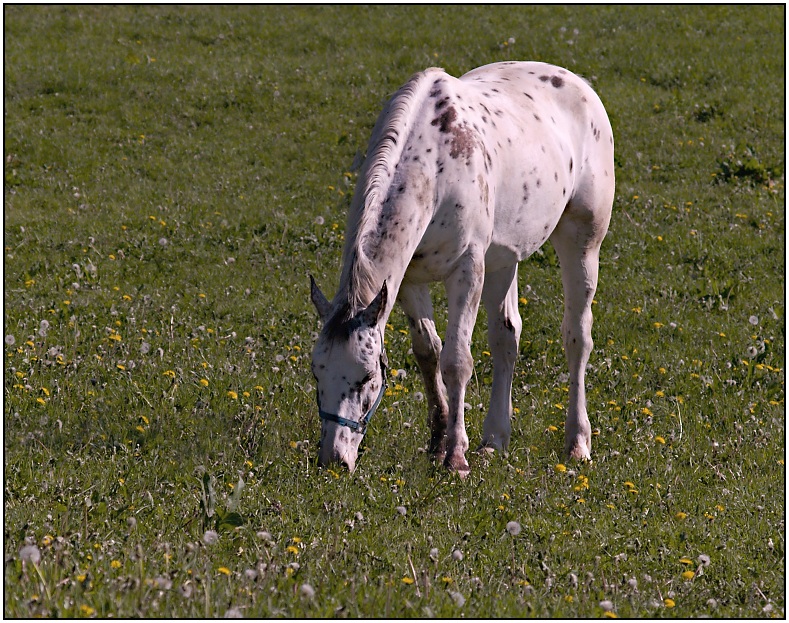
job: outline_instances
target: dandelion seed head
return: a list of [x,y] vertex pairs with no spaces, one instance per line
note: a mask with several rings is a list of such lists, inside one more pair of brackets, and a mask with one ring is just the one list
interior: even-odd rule
[[317,216],[314,221],[316,225],[324,225],[325,221],[324,217],[321,216]]
[[432,561],[437,562],[439,554],[439,550],[436,548],[432,548],[429,552],[429,557]]
[[462,608],[466,602],[465,597],[461,593],[457,592],[450,592],[450,595],[455,604],[458,608]]
[[599,602],[599,605],[603,610],[608,611],[614,611],[615,607],[612,601],[608,600],[604,600]]
[[16,341],[14,336],[10,334],[5,336],[4,340],[6,345],[10,347],[14,345]]
[[26,562],[30,562],[35,565],[39,564],[41,557],[39,548],[35,545],[25,545],[20,549],[19,553],[19,557],[22,561]]
[[521,525],[516,521],[511,521],[506,524],[506,530],[510,535],[515,536],[519,534],[521,530]]
[[403,506],[397,506],[395,510],[396,510],[397,513],[403,516],[406,515],[407,511],[407,509]]
[[158,242],[160,246],[164,247],[168,245],[168,239],[165,237],[161,237]]
[[223,618],[244,618],[241,610],[237,607],[233,607],[224,612]]
[[273,541],[272,535],[267,531],[263,530],[257,532],[257,537],[262,540],[269,541],[269,542]]
[[462,561],[464,556],[461,550],[457,549],[452,552],[452,556],[453,560],[458,561]]
[[754,326],[758,325],[759,323],[759,319],[757,316],[753,315],[749,317],[749,323]]
[[697,562],[705,567],[710,565],[711,560],[709,556],[705,554],[700,554],[697,558]]
[[309,583],[303,583],[300,588],[300,594],[302,598],[309,600],[313,599],[315,595],[315,590]]
[[212,545],[212,544],[216,543],[219,538],[219,536],[217,532],[213,530],[209,530],[204,533],[203,538],[204,543],[208,545]]

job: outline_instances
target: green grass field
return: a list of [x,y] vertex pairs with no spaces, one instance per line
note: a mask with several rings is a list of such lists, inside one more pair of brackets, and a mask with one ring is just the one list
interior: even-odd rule
[[[414,617],[785,617],[785,7],[756,5],[704,7],[387,7],[4,7],[4,614],[8,617]],[[569,464],[561,457],[567,378],[560,337],[561,279],[550,244],[520,266],[523,333],[514,386],[513,438],[508,454],[469,457],[473,473],[464,481],[429,464],[425,403],[402,312],[393,313],[386,338],[390,365],[398,373],[371,426],[355,473],[315,467],[319,426],[308,359],[319,323],[308,297],[310,272],[329,296],[337,286],[345,220],[360,158],[382,104],[414,72],[435,64],[456,75],[480,65],[506,59],[541,60],[564,66],[590,79],[609,111],[617,147],[617,191],[610,233],[603,247],[587,395],[595,437],[591,464]],[[474,336],[475,373],[467,393],[470,444],[478,443],[492,375],[482,312]],[[436,289],[439,329],[447,323],[440,288]]]

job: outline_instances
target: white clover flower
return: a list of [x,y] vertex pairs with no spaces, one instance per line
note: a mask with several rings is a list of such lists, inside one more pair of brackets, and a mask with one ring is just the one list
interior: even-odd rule
[[506,524],[506,530],[510,535],[514,536],[518,535],[521,531],[521,525],[516,521],[511,521]]
[[207,530],[203,536],[203,540],[207,545],[211,545],[217,542],[219,536],[217,532],[213,530]]

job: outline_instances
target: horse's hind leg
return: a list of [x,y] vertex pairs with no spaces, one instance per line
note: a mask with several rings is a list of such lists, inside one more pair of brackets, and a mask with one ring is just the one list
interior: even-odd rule
[[482,295],[482,299],[488,314],[488,339],[493,361],[493,381],[489,410],[483,424],[482,447],[500,450],[506,449],[510,441],[512,404],[511,399],[512,382],[522,324],[518,311],[517,264],[509,268],[486,275]]
[[448,414],[447,400],[444,396],[439,360],[441,349],[441,340],[437,334],[433,317],[433,309],[428,286],[403,284],[400,289],[398,299],[408,318],[414,354],[423,378],[428,402],[428,422],[431,433],[429,451],[437,462],[443,463],[446,453],[446,434]]
[[570,374],[569,403],[565,429],[565,452],[571,459],[591,458],[591,427],[586,408],[585,385],[585,371],[593,346],[591,331],[592,325],[592,302],[598,282],[599,250],[607,229],[610,216],[610,201],[608,209],[598,211],[574,208],[570,204],[550,238],[559,258],[561,268],[565,303],[562,330],[563,341]]

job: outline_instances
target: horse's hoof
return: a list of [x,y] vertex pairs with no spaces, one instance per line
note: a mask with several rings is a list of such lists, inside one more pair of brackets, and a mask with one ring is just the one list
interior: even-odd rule
[[586,443],[581,439],[576,439],[567,451],[568,457],[572,460],[580,460],[591,461],[591,455],[590,450]]
[[444,462],[444,466],[451,471],[457,473],[463,480],[470,474],[470,468],[463,454],[458,455],[456,454],[447,456]]

